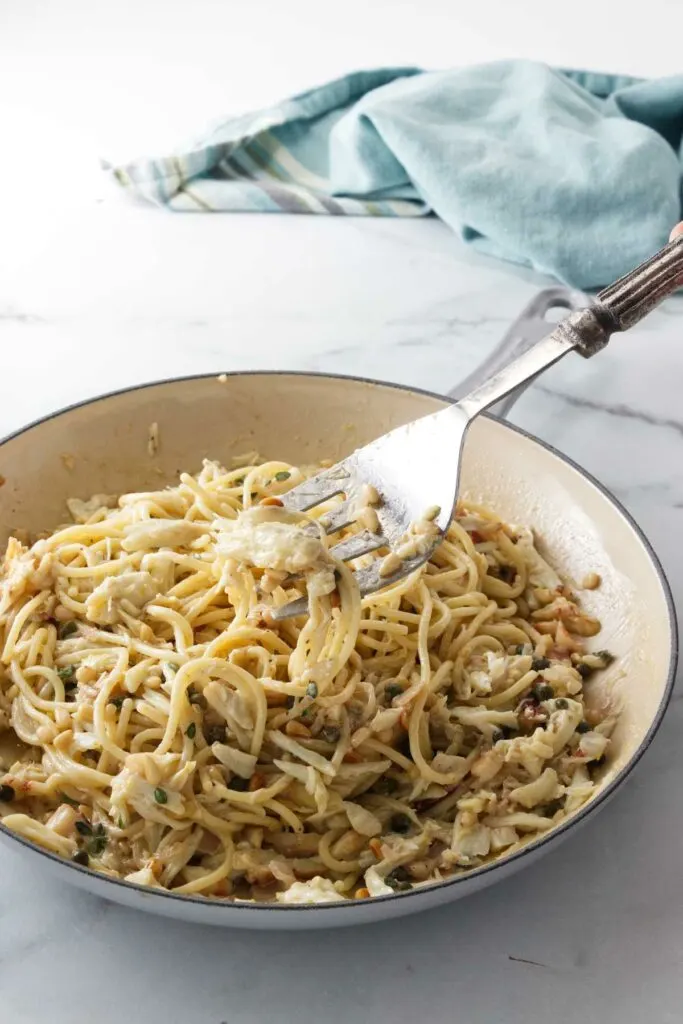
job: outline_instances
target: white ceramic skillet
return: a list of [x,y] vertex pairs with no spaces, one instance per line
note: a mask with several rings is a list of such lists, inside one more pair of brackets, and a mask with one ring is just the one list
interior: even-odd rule
[[[613,668],[588,686],[589,702],[600,699],[594,688],[608,687],[619,695],[623,708],[608,766],[593,799],[567,820],[517,853],[432,886],[368,900],[310,906],[233,904],[175,895],[108,878],[64,860],[0,826],[0,839],[60,881],[74,884],[104,898],[184,920],[216,925],[267,929],[326,928],[396,917],[448,902],[502,879],[554,847],[572,830],[603,806],[640,760],[661,722],[672,688],[677,655],[676,622],[669,588],[656,556],[638,526],[599,483],[559,453],[520,430],[491,417],[480,417],[471,427],[464,459],[460,493],[490,505],[508,522],[533,525],[551,562],[576,581],[593,570],[602,576],[602,586],[585,598],[587,609],[604,623],[597,644],[618,656]],[[0,492],[0,549],[14,527],[43,530],[64,521],[66,497],[152,489],[175,480],[180,470],[195,471],[205,457],[227,462],[232,455],[252,449],[296,464],[340,457],[397,426],[445,407],[447,397],[364,379],[324,375],[265,372],[229,374],[222,380],[209,376],[172,380],[129,389],[71,407],[24,428],[0,444],[0,471],[7,481]],[[150,423],[159,423],[160,445],[154,458],[147,453]],[[497,356],[507,361],[518,334],[509,335]],[[532,340],[534,324],[525,323],[527,340]]]

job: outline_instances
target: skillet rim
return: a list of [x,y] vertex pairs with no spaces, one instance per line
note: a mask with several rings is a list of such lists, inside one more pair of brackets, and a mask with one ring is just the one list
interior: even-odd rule
[[[229,902],[211,901],[205,897],[179,894],[114,878],[67,860],[18,834],[0,823],[0,832],[7,838],[46,858],[58,866],[72,869],[100,883],[109,883],[137,893],[154,903],[158,899],[201,906],[214,915],[249,911],[282,913],[295,911],[301,913],[349,911],[355,906],[364,908],[399,899],[408,900],[487,876],[498,869],[516,865],[528,854],[537,854],[585,820],[606,803],[627,779],[652,743],[670,702],[675,681],[679,652],[678,623],[670,584],[659,559],[645,533],[617,498],[596,478],[568,456],[524,429],[489,414],[483,414],[523,437],[534,442],[584,477],[608,501],[631,528],[647,554],[661,586],[667,607],[670,644],[670,652],[666,684],[661,698],[646,734],[632,756],[604,789],[569,818],[515,852],[458,875],[408,891],[375,897],[370,900],[350,900],[326,903],[292,905],[272,903]],[[301,370],[262,370],[218,371],[159,379],[121,388],[70,404],[34,420],[0,439],[0,451],[11,441],[67,413],[127,394],[162,386],[217,379],[222,372],[227,377],[295,377],[349,381],[407,392],[454,404],[455,398],[425,389],[361,376]]]

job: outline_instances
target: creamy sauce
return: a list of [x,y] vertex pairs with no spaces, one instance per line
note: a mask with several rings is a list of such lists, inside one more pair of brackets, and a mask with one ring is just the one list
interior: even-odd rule
[[277,902],[287,904],[315,904],[341,901],[345,898],[338,892],[331,881],[320,876],[316,876],[308,882],[295,882],[286,890],[276,895]]
[[310,572],[309,591],[318,597],[330,593],[335,589],[334,571],[324,544],[320,538],[305,532],[298,526],[291,523],[260,519],[262,509],[245,511],[235,520],[226,524],[217,537],[217,551],[223,556],[264,569],[283,571],[294,574]]

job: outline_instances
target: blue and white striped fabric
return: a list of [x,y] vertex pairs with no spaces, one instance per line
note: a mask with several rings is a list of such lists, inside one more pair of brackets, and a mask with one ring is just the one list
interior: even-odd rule
[[227,120],[171,155],[106,169],[122,185],[146,200],[179,211],[239,211],[398,216],[421,216],[434,212],[478,250],[539,269],[575,286],[589,288],[614,280],[663,244],[681,212],[681,159],[683,147],[683,76],[655,81],[552,69],[534,62],[511,61],[450,71],[426,73],[411,67],[354,73],[259,112]]

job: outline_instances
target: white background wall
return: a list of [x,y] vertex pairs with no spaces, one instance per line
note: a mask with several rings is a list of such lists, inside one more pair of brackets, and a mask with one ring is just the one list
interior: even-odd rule
[[[147,149],[195,129],[205,119],[261,105],[349,70],[376,65],[415,64],[431,68],[522,56],[557,64],[649,75],[672,74],[683,69],[683,0],[570,0],[564,4],[546,0],[355,0],[334,4],[320,0],[37,0],[0,0],[0,112],[7,132],[31,152],[55,153],[97,152],[115,156]],[[0,173],[26,170],[21,155]]]

